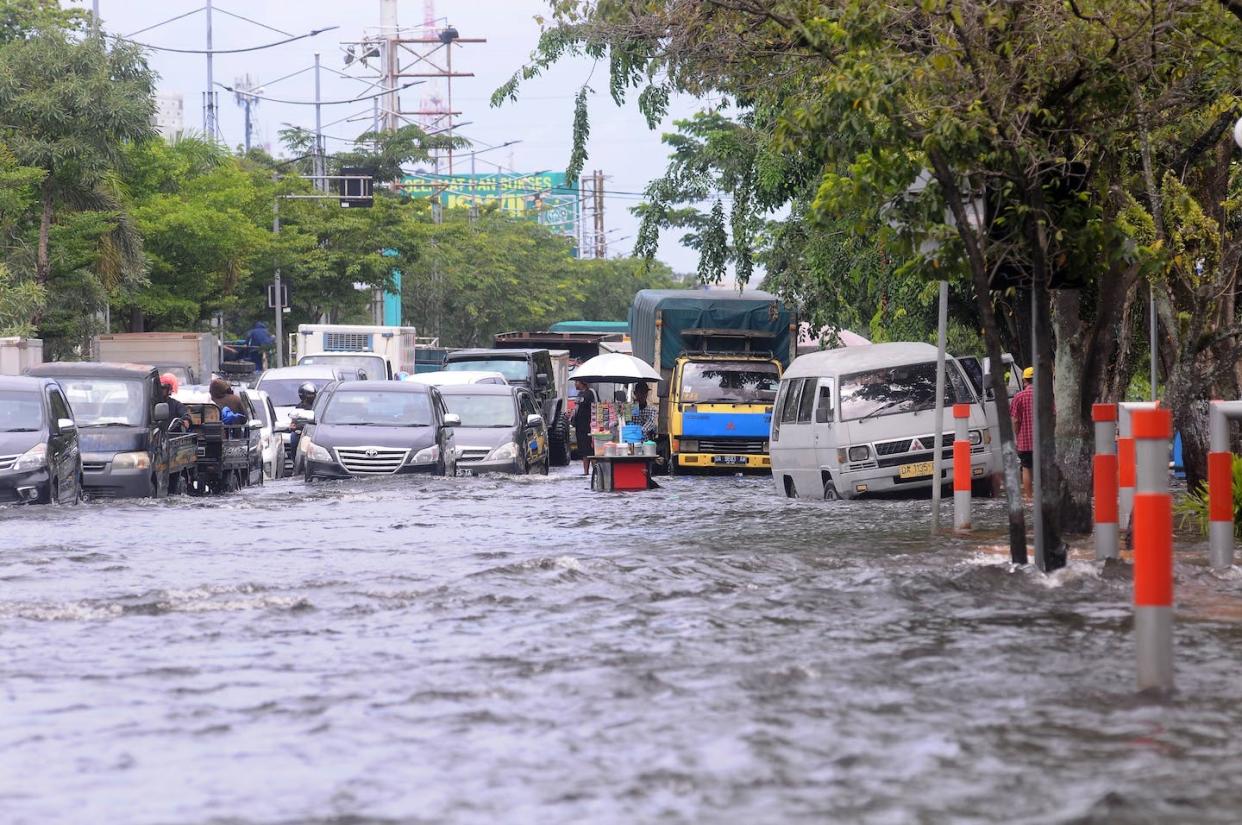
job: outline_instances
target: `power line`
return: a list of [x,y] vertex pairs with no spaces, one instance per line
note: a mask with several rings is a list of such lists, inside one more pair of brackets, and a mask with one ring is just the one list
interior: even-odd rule
[[[273,98],[255,94],[244,90],[239,90],[216,81],[215,85],[234,93],[260,100],[291,105],[323,106],[332,105],[343,105],[375,99],[390,94],[390,89],[373,95],[334,101],[303,101]],[[426,81],[412,81],[399,87],[399,91],[413,86],[420,85]]]
[[152,51],[185,54],[203,54],[207,55],[244,53],[263,50],[319,35],[339,28],[339,26],[332,26],[326,28],[313,30],[308,33],[287,38],[287,39],[257,46],[234,49],[219,50],[183,49],[159,46],[136,41],[120,35],[105,34],[105,36],[117,41],[127,42]]

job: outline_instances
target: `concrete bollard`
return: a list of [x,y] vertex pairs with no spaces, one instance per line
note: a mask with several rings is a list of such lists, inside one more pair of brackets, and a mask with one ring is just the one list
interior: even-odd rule
[[955,437],[953,448],[954,523],[954,529],[961,531],[971,530],[971,486],[972,482],[971,451],[968,428],[970,405],[965,403],[958,403],[953,406]]
[[1232,455],[1229,444],[1228,421],[1242,413],[1242,402],[1228,402],[1212,401],[1210,406],[1209,419],[1208,487],[1209,509],[1209,562],[1212,569],[1219,570],[1227,569],[1233,565],[1234,543],[1234,516],[1232,462]]
[[1134,411],[1132,432],[1136,440],[1137,482],[1134,500],[1134,600],[1138,690],[1168,692],[1173,689],[1173,642],[1172,638],[1173,602],[1172,502],[1168,489],[1169,446],[1172,433],[1172,417],[1168,410],[1155,409]]
[[1095,441],[1095,453],[1093,461],[1095,557],[1099,560],[1119,557],[1118,484],[1118,463],[1116,438],[1117,404],[1099,403],[1092,406]]

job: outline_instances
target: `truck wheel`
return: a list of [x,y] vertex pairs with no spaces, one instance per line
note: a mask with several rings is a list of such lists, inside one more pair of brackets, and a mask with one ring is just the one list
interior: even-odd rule
[[824,501],[837,501],[841,499],[841,497],[836,488],[834,483],[831,478],[826,480],[824,488]]
[[568,417],[562,413],[556,417],[548,431],[549,453],[549,461],[554,466],[568,466],[570,462],[569,439],[569,426]]

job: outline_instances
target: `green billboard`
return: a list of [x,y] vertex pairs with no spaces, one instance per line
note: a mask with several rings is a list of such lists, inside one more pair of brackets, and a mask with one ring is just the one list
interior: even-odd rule
[[408,197],[419,199],[438,198],[445,208],[495,204],[506,214],[530,217],[560,234],[577,237],[579,215],[579,191],[577,181],[567,186],[563,172],[542,171],[530,173],[500,172],[496,173],[443,175],[431,173],[414,173],[403,177],[402,189]]

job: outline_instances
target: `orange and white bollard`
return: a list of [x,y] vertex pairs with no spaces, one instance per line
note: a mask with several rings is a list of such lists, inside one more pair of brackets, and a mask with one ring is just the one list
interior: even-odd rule
[[956,403],[953,407],[955,438],[953,445],[954,528],[960,531],[971,530],[971,485],[972,481],[971,452],[968,428],[970,405],[965,403]]
[[1117,450],[1119,501],[1119,525],[1124,530],[1130,523],[1136,484],[1136,471],[1135,440],[1132,434],[1132,415],[1138,410],[1149,410],[1158,408],[1158,402],[1125,402],[1119,404]]
[[1117,405],[1110,403],[1097,403],[1092,406],[1092,416],[1094,424],[1095,452],[1093,463],[1095,556],[1097,560],[1119,557],[1118,484],[1118,464],[1116,434]]
[[1234,546],[1234,512],[1232,462],[1232,454],[1229,443],[1229,420],[1242,417],[1242,402],[1230,402],[1213,401],[1210,406],[1209,419],[1208,487],[1209,507],[1209,562],[1212,569],[1221,570],[1230,568],[1233,564]]
[[1134,500],[1134,600],[1138,690],[1167,692],[1173,689],[1173,641],[1172,636],[1173,602],[1172,502],[1168,483],[1170,442],[1172,434],[1172,418],[1169,410],[1152,409],[1134,411],[1132,431],[1136,441],[1137,476]]

